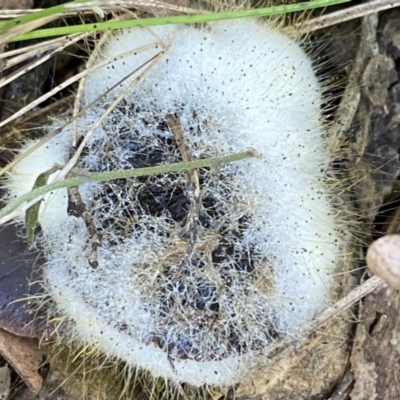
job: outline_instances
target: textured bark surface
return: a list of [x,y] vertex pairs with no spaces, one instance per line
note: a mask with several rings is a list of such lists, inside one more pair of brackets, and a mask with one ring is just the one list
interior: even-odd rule
[[[357,187],[359,204],[372,221],[375,216],[377,207],[385,202],[385,197],[391,193],[400,169],[399,157],[400,137],[400,35],[398,29],[400,21],[400,10],[393,10],[382,15],[379,24],[375,29],[375,35],[371,36],[370,51],[362,78],[362,94],[355,127],[355,144],[361,154],[355,169],[362,172],[363,178]],[[372,399],[381,400],[392,400],[400,398],[400,386],[398,378],[400,372],[399,355],[400,323],[399,319],[400,303],[400,291],[390,288],[385,288],[368,296],[361,302],[358,325],[351,357],[351,366],[354,376],[354,386],[349,397],[353,400]],[[398,226],[391,230],[398,231]]]
[[357,332],[352,352],[351,361],[355,382],[351,395],[351,400],[377,399],[394,400],[400,398],[400,383],[397,379],[400,375],[400,291],[392,288],[385,288],[375,293],[369,294],[361,306],[361,319],[357,327]]
[[394,181],[398,177],[400,165],[398,152],[400,139],[400,84],[399,77],[400,69],[396,63],[400,56],[400,43],[395,24],[400,22],[399,10],[384,14],[379,25],[377,16],[366,17],[363,29],[365,41],[361,47],[359,84],[361,97],[354,122],[352,135],[354,142],[353,144],[358,156],[356,164],[353,172],[358,176],[356,188],[356,193],[359,206],[372,222],[385,197],[391,193]]

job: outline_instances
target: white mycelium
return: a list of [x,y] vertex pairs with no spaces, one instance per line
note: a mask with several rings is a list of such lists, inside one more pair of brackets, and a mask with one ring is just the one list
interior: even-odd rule
[[[122,168],[134,168],[183,161],[170,121],[183,131],[192,157],[196,159],[229,154],[254,147],[261,156],[236,163],[198,170],[201,191],[198,218],[188,234],[188,213],[192,205],[188,190],[188,174],[184,172],[146,178],[119,180],[78,188],[90,216],[73,213],[64,220],[43,226],[40,242],[45,250],[48,262],[44,268],[45,286],[55,305],[56,314],[68,316],[67,326],[72,338],[82,344],[88,343],[110,356],[116,356],[131,365],[147,369],[154,375],[199,386],[203,384],[226,386],[244,380],[252,370],[266,361],[272,344],[310,323],[313,316],[330,302],[329,289],[340,252],[341,237],[338,233],[325,174],[332,158],[324,137],[321,116],[321,90],[309,58],[296,42],[253,19],[200,26],[169,26],[121,31],[106,42],[97,63],[138,47],[138,53],[91,73],[83,91],[86,105],[135,69],[139,70],[116,89],[110,92],[79,120],[80,136],[84,134],[121,92],[139,75],[141,79],[95,133],[77,165],[90,171],[109,171]],[[60,156],[65,164],[70,132],[63,133],[64,148],[54,145],[60,138],[51,140],[48,151],[53,155],[40,160],[29,156],[23,165],[28,170],[33,163],[46,172]],[[8,183],[12,194],[27,177],[15,169]],[[163,49],[166,53],[146,73],[141,66]]]
[[[18,197],[32,190],[39,175],[44,172],[48,171],[55,166],[64,164],[66,159],[68,158],[70,146],[72,142],[71,135],[59,135],[59,136],[35,149],[31,149],[38,144],[40,140],[34,140],[28,141],[19,151],[20,156],[30,149],[31,153],[16,164],[12,171],[12,175],[8,179],[7,186],[9,191],[10,199]],[[43,199],[40,206],[40,222],[43,229],[50,228],[68,217],[67,210],[68,199],[66,189],[62,189],[52,193],[48,193]],[[48,177],[47,183],[54,183],[60,172],[55,172]]]

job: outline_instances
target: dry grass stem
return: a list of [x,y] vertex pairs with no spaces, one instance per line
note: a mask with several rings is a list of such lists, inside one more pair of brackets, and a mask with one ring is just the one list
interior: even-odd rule
[[[314,319],[312,325],[311,325],[305,329],[301,329],[293,336],[277,341],[273,347],[275,349],[290,348],[290,346],[300,342],[298,338],[306,338],[318,331],[327,323],[339,314],[350,308],[360,300],[370,293],[387,285],[382,279],[377,276],[373,276],[365,282],[351,290],[349,293],[334,304],[318,314]],[[296,351],[297,347],[295,345],[291,351]]]
[[[91,53],[87,62],[86,63],[85,68],[88,70],[94,67],[95,61],[99,54],[103,45],[108,38],[111,32],[105,32],[100,38],[95,47]],[[83,90],[88,75],[85,75],[80,79],[74,102],[73,115],[76,116],[79,112]],[[77,121],[76,117],[73,121],[73,139],[72,144],[75,148],[76,144],[77,132],[78,131],[77,126]]]
[[[25,65],[20,68],[7,76],[1,79],[0,80],[0,88],[10,83],[19,77],[23,75],[29,71],[37,67],[48,60],[54,55],[63,50],[70,45],[88,36],[88,34],[79,34],[77,35],[72,35],[68,37],[68,40],[64,40],[64,43],[52,49],[47,51],[44,55],[39,58],[35,57],[28,65]],[[6,68],[10,67],[14,64],[18,62],[22,59],[33,56],[32,52],[37,54],[37,51],[33,50],[19,57],[15,57],[18,59],[11,61],[10,65],[6,64]]]
[[[72,93],[67,95],[44,107],[33,112],[27,116],[22,120],[20,122],[16,127],[18,129],[22,129],[26,128],[27,124],[32,123],[37,120],[44,121],[48,122],[49,119],[48,116],[51,115],[52,111],[62,106],[63,104],[70,103],[75,94]],[[37,128],[37,125],[33,126]]]
[[[29,10],[16,9],[14,10],[0,10],[0,20],[8,20],[12,18],[17,18],[22,17],[28,14],[31,14],[37,12],[43,11],[45,9],[36,8],[35,9]],[[79,11],[79,14],[89,14],[93,15],[94,13],[95,12],[91,9],[87,8],[86,10],[84,9]],[[75,11],[73,12],[64,13],[63,16],[76,16],[77,12]]]
[[165,2],[154,0],[100,0],[96,1],[89,1],[85,3],[68,4],[64,5],[69,9],[78,10],[88,8],[93,10],[93,7],[100,7],[102,8],[116,6],[130,8],[142,9],[155,8],[161,9],[178,11],[184,13],[206,13],[206,11],[199,10],[186,7],[183,7],[172,4],[172,2]]
[[[201,195],[200,180],[198,170],[193,169],[186,172],[187,179],[186,186],[186,191],[189,202],[189,208],[185,222],[185,223],[180,234],[182,238],[188,239],[187,248],[185,255],[179,264],[178,270],[172,280],[175,283],[180,277],[185,265],[189,262],[193,254],[197,238],[197,226],[199,218],[201,203]],[[189,146],[189,144],[185,136],[185,132],[179,122],[175,117],[168,115],[165,119],[171,131],[178,146],[183,161],[187,162],[195,160]]]
[[[141,50],[141,49],[134,49],[117,58],[113,60],[108,60],[95,66],[95,67],[85,70],[79,73],[65,81],[50,91],[41,96],[37,99],[21,109],[0,123],[0,128],[6,125],[19,117],[23,115],[57,93],[91,73],[95,70],[103,67],[112,63],[117,59],[121,59],[133,54]],[[145,51],[147,47],[142,49]]]
[[400,5],[400,0],[373,0],[368,3],[357,5],[334,12],[315,18],[309,20],[300,24],[296,24],[295,27],[298,28],[298,33],[308,33],[354,19],[377,13],[385,10],[397,7]]
[[[10,58],[10,60],[4,61],[3,71],[6,69],[40,53],[46,52],[55,48],[59,45],[61,46],[63,42],[70,42],[70,37],[74,37],[75,35],[65,37],[60,37],[53,39],[48,40],[44,42],[37,43],[24,47],[0,53],[0,60]],[[17,58],[18,55],[22,55],[21,58]]]
[[36,29],[37,28],[47,24],[59,18],[57,15],[48,17],[38,20],[16,26],[16,27],[8,29],[4,34],[0,34],[0,44],[9,42],[13,38]]
[[[151,1],[145,1],[141,2],[135,1],[123,1],[115,2],[115,6],[108,1],[103,1],[102,10],[107,12],[111,11],[117,6],[129,8],[136,8],[140,9],[155,8],[174,11],[191,14],[196,13],[206,13],[204,11],[188,7],[178,6],[167,2]],[[33,10],[0,10],[0,20],[8,20],[8,19],[21,17],[25,15],[45,10],[38,8]],[[63,13],[62,16],[77,16],[77,12],[80,15],[91,15],[96,14],[92,7],[79,5],[80,7],[73,11]]]
[[6,19],[15,18],[19,17],[39,11],[44,10],[42,9],[35,9],[31,10],[23,9],[17,9],[9,10],[5,9],[7,10],[0,10],[0,19]]
[[346,310],[351,307],[368,294],[386,285],[386,284],[380,277],[374,276],[355,288],[332,306],[328,308],[316,316],[314,320],[312,331],[319,328],[334,317],[341,312]]

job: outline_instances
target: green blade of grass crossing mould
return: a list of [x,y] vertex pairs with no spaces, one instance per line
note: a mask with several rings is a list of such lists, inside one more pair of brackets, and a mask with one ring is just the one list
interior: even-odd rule
[[64,27],[41,29],[21,35],[10,41],[17,41],[57,36],[66,35],[76,33],[93,32],[136,27],[146,27],[158,25],[175,24],[207,23],[214,21],[251,17],[261,17],[302,11],[334,5],[351,1],[349,0],[311,0],[313,1],[264,8],[204,14],[149,18],[119,21],[114,21],[76,25]]
[[[80,176],[76,176],[63,181],[54,182],[50,184],[42,184],[43,180],[40,175],[36,181],[33,190],[11,201],[0,210],[0,225],[10,220],[15,216],[8,215],[17,208],[25,203],[54,190],[66,187],[78,186],[87,182],[99,182],[117,179],[123,179],[144,176],[157,175],[174,172],[207,167],[220,164],[230,163],[257,156],[257,154],[254,150],[250,149],[249,150],[228,155],[196,160],[195,161],[167,164],[151,167],[123,170],[118,170],[99,173],[90,173]],[[29,222],[29,229],[34,229],[37,223],[37,218],[32,210],[32,215],[28,216]],[[50,170],[42,174],[50,174],[55,171]]]

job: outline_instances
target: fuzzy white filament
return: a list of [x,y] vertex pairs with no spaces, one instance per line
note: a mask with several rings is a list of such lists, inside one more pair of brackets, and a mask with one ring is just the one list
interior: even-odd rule
[[[30,150],[30,154],[17,163],[15,167],[12,169],[12,173],[8,180],[9,199],[15,198],[31,191],[39,175],[49,170],[56,165],[62,165],[68,157],[72,141],[70,135],[59,135],[59,136],[33,150],[33,147],[39,145],[39,140],[32,140],[27,142],[19,151],[21,155]],[[66,189],[62,189],[52,193],[48,193],[41,202],[39,216],[41,225],[43,229],[53,226],[68,217],[67,210],[68,198]],[[53,183],[59,174],[59,172],[55,172],[47,178],[47,183]],[[25,206],[24,211],[27,211]]]
[[[199,205],[196,209],[189,174],[183,173],[81,186],[79,190],[88,213],[81,215],[72,214],[60,223],[44,225],[40,239],[48,260],[44,268],[45,286],[55,305],[53,312],[68,317],[67,325],[72,338],[82,344],[89,343],[104,353],[150,371],[154,375],[199,386],[205,384],[228,386],[245,379],[251,370],[267,360],[269,348],[276,340],[295,333],[297,328],[309,324],[316,313],[330,303],[329,291],[342,243],[334,218],[330,192],[325,181],[326,170],[331,161],[330,150],[325,143],[321,119],[321,90],[310,59],[296,42],[268,27],[253,20],[209,24],[203,27],[169,26],[121,31],[110,38],[97,62],[114,57],[135,47],[154,46],[91,74],[84,87],[84,101],[86,105],[165,47],[167,53],[142,78],[92,137],[77,166],[92,171],[106,171],[122,168],[135,168],[182,160],[183,155],[170,120],[183,132],[190,156],[196,159],[238,152],[251,147],[261,154],[260,158],[197,171],[200,191]],[[130,80],[106,96],[78,122],[82,136],[127,85]],[[37,162],[43,172],[48,170],[61,153],[64,163],[69,143],[60,151],[53,138],[48,148],[56,155],[40,160],[28,156],[24,165]],[[11,195],[22,181],[20,169],[9,178]]]

